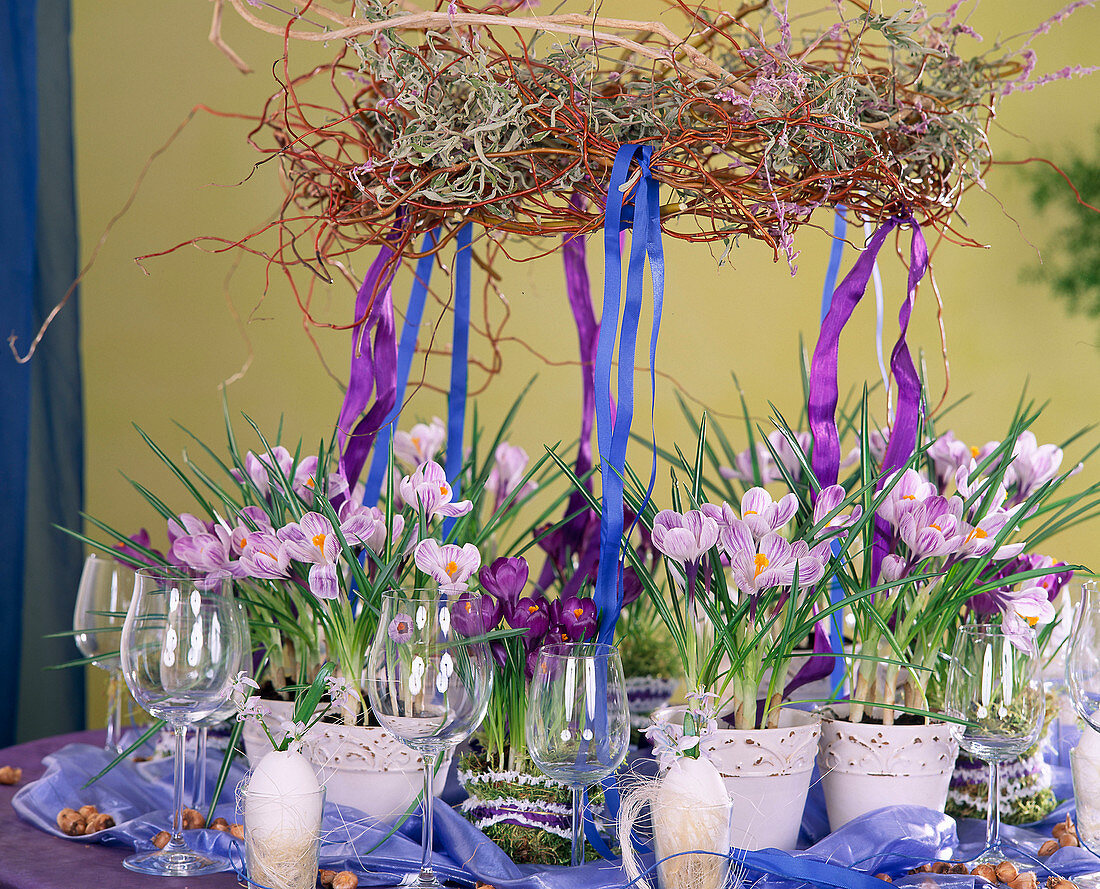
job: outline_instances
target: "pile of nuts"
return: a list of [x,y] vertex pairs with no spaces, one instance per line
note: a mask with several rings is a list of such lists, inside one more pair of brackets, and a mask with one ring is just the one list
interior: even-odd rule
[[0,785],[13,785],[19,782],[22,777],[22,768],[14,767],[7,765],[0,767]]
[[[188,808],[183,810],[182,817],[182,829],[189,830],[207,828],[228,833],[240,840],[244,840],[244,829],[242,824],[231,824],[223,817],[216,818],[207,826],[204,814],[197,810]],[[171,835],[169,831],[162,830],[153,836],[152,843],[159,849],[163,849],[171,839]]]
[[1071,816],[1067,815],[1065,821],[1054,825],[1051,832],[1054,838],[1043,843],[1037,854],[1041,857],[1047,857],[1065,846],[1080,846],[1077,835],[1076,828]]
[[[1035,872],[1026,871],[1022,872],[1011,862],[1003,861],[996,865],[980,864],[969,870],[964,863],[951,863],[940,861],[931,864],[926,864],[908,872],[912,874],[922,873],[974,875],[992,884],[1000,884],[1013,889],[1039,889],[1038,877]],[[1076,884],[1067,878],[1050,876],[1045,884],[1046,889],[1077,889]],[[893,882],[888,875],[878,873],[879,878],[889,882]]]
[[318,878],[323,887],[334,889],[357,889],[359,883],[358,878],[353,872],[347,871],[336,872],[331,870],[323,869],[319,869]]
[[56,818],[57,824],[62,833],[69,836],[80,836],[92,834],[115,826],[115,821],[111,815],[99,812],[95,805],[82,805],[78,811],[69,807],[61,809]]

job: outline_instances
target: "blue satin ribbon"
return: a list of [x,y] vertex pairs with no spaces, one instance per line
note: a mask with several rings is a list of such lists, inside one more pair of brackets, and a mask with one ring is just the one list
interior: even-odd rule
[[[460,492],[460,476],[464,459],[463,441],[467,397],[472,258],[472,224],[467,222],[458,230],[455,273],[454,325],[453,330],[451,372],[448,405],[448,431],[445,470],[453,491],[454,498],[458,499]],[[447,539],[457,519],[446,518],[443,524],[443,538]]]
[[431,278],[435,256],[428,252],[434,249],[437,239],[438,228],[430,231],[425,235],[421,247],[422,256],[418,261],[397,353],[397,384],[394,408],[375,442],[371,465],[364,488],[363,503],[371,507],[378,503],[389,460],[389,447],[403,404]]
[[[833,237],[823,290],[820,321],[824,321],[830,307],[839,276],[847,226],[843,207],[838,205],[834,221]],[[830,647],[836,656],[830,678],[831,688],[835,694],[842,686],[846,673],[844,658],[838,656],[843,652],[842,615],[839,610],[832,613],[829,623],[829,633]],[[835,604],[843,598],[844,592],[838,577],[834,575],[829,585],[830,604]],[[834,540],[831,545],[831,550],[834,557],[839,556],[841,548],[839,540]],[[881,356],[881,327],[880,325],[879,350]]]
[[[645,263],[649,260],[653,294],[653,317],[650,341],[650,387],[655,396],[655,365],[657,340],[663,303],[664,264],[660,225],[659,187],[649,171],[652,146],[622,145],[617,153],[608,189],[604,225],[605,269],[604,298],[595,366],[597,440],[601,459],[602,504],[599,565],[594,597],[600,620],[598,641],[611,644],[622,601],[620,548],[623,544],[624,520],[623,498],[626,455],[634,409],[633,375],[642,304]],[[624,302],[622,298],[622,262],[619,232],[629,226],[633,231]],[[635,161],[640,173],[632,208],[624,205],[626,195],[623,190]],[[616,358],[616,332],[619,340],[616,406],[611,391],[612,366]],[[656,474],[655,455],[644,507],[652,491]],[[622,308],[622,325],[619,329],[620,304]],[[651,428],[653,421],[653,406],[651,401]]]

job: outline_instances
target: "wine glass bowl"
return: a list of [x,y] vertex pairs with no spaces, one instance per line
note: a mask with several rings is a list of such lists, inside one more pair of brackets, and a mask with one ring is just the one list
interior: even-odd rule
[[999,764],[1022,754],[1038,741],[1043,725],[1045,698],[1037,657],[1032,654],[1034,640],[1006,633],[1001,626],[980,624],[961,627],[955,640],[945,688],[945,709],[948,715],[964,722],[958,729],[959,746],[972,756],[987,762],[990,768],[986,847],[975,863],[995,863],[1010,858],[1000,839],[1000,803]]
[[[1100,602],[1095,581],[1087,581],[1082,585],[1080,598],[1069,638],[1065,669],[1067,690],[1077,712],[1086,723],[1078,744],[1069,752],[1076,804],[1076,826],[1078,841],[1095,854],[1100,855]],[[1100,871],[1089,875],[1082,885],[1100,886]]]
[[492,657],[488,642],[481,638],[483,599],[479,594],[464,591],[459,595],[444,589],[393,591],[383,594],[377,631],[367,659],[365,683],[372,710],[379,723],[402,743],[424,756],[425,780],[422,831],[422,862],[416,886],[425,889],[441,886],[430,864],[432,827],[432,778],[444,753],[469,736],[483,720],[489,704],[492,686]]
[[573,793],[573,837],[571,861],[574,866],[583,863],[583,845],[580,834],[583,823],[582,791],[612,774],[623,762],[627,753],[630,733],[629,710],[621,662],[617,650],[608,645],[590,642],[551,643],[540,649],[530,686],[525,728],[528,752],[540,771],[571,786]]
[[1082,585],[1080,600],[1068,642],[1069,650],[1066,660],[1066,685],[1075,708],[1079,715],[1093,730],[1100,731],[1100,603],[1097,599],[1096,581],[1088,581]]
[[243,618],[228,581],[212,583],[173,569],[142,569],[137,572],[134,595],[122,631],[121,658],[122,673],[133,697],[150,715],[168,721],[175,735],[176,748],[172,837],[163,850],[132,855],[122,862],[128,869],[147,874],[170,876],[191,876],[223,870],[226,863],[191,852],[182,838],[184,750],[185,728],[218,711],[229,700],[246,639]]
[[113,754],[121,751],[119,743],[121,733],[120,656],[121,632],[134,589],[135,573],[133,569],[114,560],[91,554],[85,560],[78,586],[73,619],[74,638],[78,649],[92,664],[108,673],[107,733],[104,749]]

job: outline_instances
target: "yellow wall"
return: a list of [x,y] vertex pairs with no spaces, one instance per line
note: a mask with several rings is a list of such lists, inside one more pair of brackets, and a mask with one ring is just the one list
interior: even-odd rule
[[[221,441],[220,383],[250,363],[247,373],[228,390],[232,410],[247,412],[267,431],[284,419],[289,439],[304,436],[308,448],[331,431],[341,400],[341,389],[326,373],[302,327],[300,313],[282,280],[275,277],[265,298],[265,266],[258,260],[185,248],[170,256],[146,261],[147,276],[132,259],[203,234],[232,238],[264,222],[281,196],[272,167],[244,182],[255,156],[244,142],[245,123],[200,113],[151,167],[129,210],[112,229],[81,291],[85,372],[88,512],[123,528],[147,525],[163,543],[163,527],[122,476],[138,479],[177,503],[183,498],[130,425],[136,422],[176,457],[189,442],[174,420],[208,441]],[[1026,379],[1034,396],[1052,401],[1036,430],[1041,440],[1055,441],[1100,418],[1100,324],[1068,316],[1044,287],[1021,283],[1020,273],[1040,261],[1033,246],[1050,243],[1053,220],[1034,217],[1019,167],[998,167],[986,179],[994,198],[972,189],[962,204],[968,234],[988,249],[942,247],[932,265],[945,301],[953,396],[976,395],[949,423],[964,440],[983,442],[1002,433]],[[225,37],[258,72],[244,77],[206,40],[212,4],[183,0],[73,0],[75,115],[82,254],[89,257],[113,215],[122,207],[147,160],[197,104],[229,112],[254,112],[276,87],[270,72],[282,44],[251,31],[228,12]],[[721,271],[704,249],[667,242],[669,276],[658,366],[716,415],[740,413],[729,373],[736,370],[758,419],[766,423],[770,399],[789,415],[797,414],[799,385],[795,359],[799,334],[814,342],[828,237],[808,227],[798,237],[800,275],[793,279],[762,245],[746,244]],[[991,139],[1002,160],[1041,155],[1063,160],[1074,146],[1091,151],[1098,115],[1095,77],[1013,96],[1003,103]],[[541,376],[512,440],[531,451],[577,434],[579,381],[576,369],[547,367],[518,344],[507,344],[504,373],[479,403],[483,416],[494,422],[534,372]],[[555,362],[575,359],[575,347],[558,258],[503,269],[513,317],[508,330]],[[1100,9],[1087,9],[1037,43],[1041,71],[1100,61]],[[978,8],[972,24],[982,34],[1013,33],[1059,10],[1062,0],[998,0]],[[843,343],[842,386],[875,378],[870,306],[862,306]],[[922,289],[911,342],[925,349],[934,385],[942,384],[933,294]],[[1100,528],[1067,533],[1052,556],[1100,564],[1093,540]],[[659,439],[668,444],[684,430],[667,380],[658,392],[657,419]],[[350,319],[353,291],[343,284],[315,296],[319,316],[339,322]],[[336,376],[347,374],[347,335],[313,331]],[[888,320],[894,316],[904,284],[896,261],[886,258]],[[410,413],[426,416],[442,412],[441,398],[421,392]],[[360,276],[369,260],[365,251],[352,259]],[[600,287],[600,262],[593,261],[594,286]]]

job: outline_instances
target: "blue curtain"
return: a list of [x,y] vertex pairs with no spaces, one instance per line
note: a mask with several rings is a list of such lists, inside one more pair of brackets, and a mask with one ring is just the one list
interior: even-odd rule
[[[7,692],[0,695],[0,745],[83,727],[83,674],[81,670],[51,671],[45,669],[78,656],[70,639],[44,639],[46,634],[69,630],[83,547],[53,526],[79,527],[83,492],[83,439],[78,316],[74,296],[29,364],[18,364],[7,349],[0,359],[0,682]],[[20,349],[26,351],[39,325],[75,276],[77,256],[73,167],[69,49],[70,10],[68,0],[21,0],[0,9],[0,158],[0,195],[0,296],[6,333],[16,334]]]

